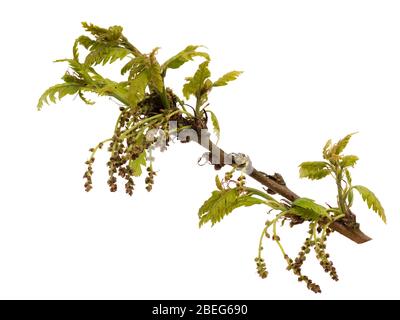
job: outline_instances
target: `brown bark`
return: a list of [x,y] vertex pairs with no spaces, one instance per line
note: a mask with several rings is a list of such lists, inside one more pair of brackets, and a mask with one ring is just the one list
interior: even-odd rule
[[[248,175],[272,191],[291,201],[293,201],[300,197],[291,190],[285,185],[279,183],[275,180],[254,168],[253,168],[252,172]],[[349,226],[343,223],[345,222],[339,220],[331,224],[332,229],[353,241],[359,244],[364,243],[372,239],[363,233],[360,229],[358,225],[354,226]],[[212,155],[217,155],[218,163],[213,162],[214,166],[216,164],[222,165],[229,164],[231,163],[224,163],[224,159],[229,158],[228,154],[223,150],[210,141],[204,145],[201,143],[201,139],[199,139],[198,143],[210,151]]]

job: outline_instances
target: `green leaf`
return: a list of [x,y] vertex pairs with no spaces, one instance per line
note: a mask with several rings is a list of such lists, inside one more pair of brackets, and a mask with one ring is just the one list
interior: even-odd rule
[[123,75],[131,69],[135,63],[137,59],[138,58],[134,58],[132,59],[125,64],[121,70],[121,75]]
[[200,227],[207,222],[211,221],[213,225],[221,220],[225,215],[229,214],[233,210],[228,210],[232,203],[236,202],[237,196],[238,198],[238,193],[236,189],[230,189],[223,191],[213,191],[211,197],[207,200],[204,203],[199,210],[198,214],[200,219],[199,225]]
[[90,50],[96,43],[97,42],[93,40],[86,36],[79,36],[75,41],[73,48],[73,54],[74,60],[78,61],[79,63],[79,55],[78,46],[81,45],[88,50]]
[[382,219],[385,224],[387,221],[384,209],[381,204],[379,200],[374,193],[367,188],[363,186],[359,185],[351,187],[356,190],[360,193],[360,194],[362,198],[367,204],[369,209],[371,209],[378,214],[381,219]]
[[330,172],[328,164],[325,162],[304,162],[299,165],[300,169],[299,168],[300,177],[303,178],[308,178],[312,180],[318,180],[323,178],[327,176]]
[[86,98],[83,93],[82,90],[79,90],[78,93],[78,95],[83,102],[89,105],[94,105],[95,103],[95,102],[91,100]]
[[144,150],[136,159],[132,160],[129,161],[129,165],[132,171],[133,171],[133,175],[137,177],[141,175],[142,173],[142,166],[145,167],[146,165],[147,158],[146,157],[146,150]]
[[268,206],[275,210],[284,211],[287,209],[281,204],[275,200],[264,200],[264,203]]
[[264,203],[264,201],[258,198],[248,195],[240,195],[237,199],[236,203],[232,205],[232,210],[240,207],[244,206],[248,207],[253,205],[262,204]]
[[108,28],[107,33],[103,40],[110,42],[117,41],[122,35],[123,28],[121,26],[115,25],[117,26],[112,26]]
[[356,133],[353,133],[349,134],[342,139],[338,141],[335,145],[333,145],[332,149],[332,153],[335,155],[340,155],[344,150],[347,146],[351,138]]
[[220,127],[218,119],[214,112],[210,110],[207,110],[207,111],[210,115],[211,116],[211,120],[214,132],[217,138],[217,143],[220,137]]
[[318,204],[313,200],[308,198],[299,198],[292,202],[292,207],[299,207],[313,212],[320,217],[323,216],[327,216],[328,214],[326,208]]
[[192,61],[194,57],[198,57],[196,56],[202,57],[207,60],[211,60],[208,54],[204,52],[195,51],[202,46],[193,45],[189,45],[183,50],[174,56],[169,59],[165,62],[164,63],[161,68],[163,73],[165,73],[168,68],[175,69],[179,68],[181,66],[185,63],[189,61]]
[[99,76],[94,70],[93,68],[87,65],[81,64],[80,62],[73,59],[59,59],[54,61],[55,63],[66,62],[70,65],[69,66],[76,74],[78,76],[84,81],[88,83],[92,81],[91,75],[89,74],[95,74]]
[[218,190],[222,190],[221,191],[225,189],[223,187],[221,181],[218,175],[216,175],[215,178],[215,182],[218,189]]
[[350,189],[348,193],[347,194],[347,199],[348,207],[351,207],[353,205],[354,195],[353,189]]
[[164,85],[162,76],[161,71],[161,67],[157,60],[155,56],[159,48],[155,48],[150,54],[149,56],[148,63],[148,72],[149,84],[161,94],[164,90]]
[[85,22],[82,22],[82,25],[84,29],[88,32],[89,32],[95,36],[101,36],[107,33],[108,31],[107,29],[99,27],[93,24]]
[[332,140],[328,140],[325,145],[323,149],[323,158],[327,160],[329,160],[330,159],[332,154],[331,151],[332,144]]
[[125,97],[127,94],[126,85],[127,84],[123,82],[119,83],[113,81],[109,79],[103,79],[103,83],[101,87],[102,88],[98,88],[94,91],[99,95],[103,95],[101,96],[107,95],[111,96],[116,93],[117,93],[121,96]]
[[242,71],[232,71],[225,74],[216,81],[213,84],[214,87],[224,86],[228,84],[228,82],[236,80],[239,75],[243,73]]
[[100,42],[114,42],[114,43],[121,38],[123,29],[121,26],[112,26],[107,29],[99,27],[95,25],[84,22],[82,22],[82,25],[84,29],[94,35],[97,41]]
[[348,167],[354,167],[354,166],[359,159],[357,156],[353,155],[346,155],[348,156],[343,156],[340,162],[340,164],[343,168]]
[[291,207],[287,212],[288,214],[292,214],[298,216],[307,221],[317,221],[321,218],[320,215],[312,210],[303,208],[301,207]]
[[191,83],[193,79],[193,77],[187,77],[184,79],[188,82],[184,84],[182,91],[183,94],[186,99],[189,99],[190,95],[192,95],[194,93],[194,89]]
[[121,74],[123,75],[127,72],[130,71],[129,79],[135,78],[138,74],[142,73],[146,68],[147,70],[147,63],[146,58],[142,56],[139,56],[132,59],[125,64],[121,70]]
[[189,77],[185,79],[188,81],[184,84],[183,89],[183,93],[186,99],[189,99],[190,95],[193,95],[200,99],[201,91],[205,82],[211,75],[211,74],[208,68],[209,61],[204,61],[206,62],[201,63],[198,68],[193,77]]
[[264,203],[264,201],[249,195],[239,195],[238,189],[229,189],[221,191],[213,191],[211,197],[207,200],[204,203],[199,210],[198,214],[200,219],[199,225],[200,227],[206,223],[210,221],[212,225],[221,221],[224,217],[230,213],[235,209],[244,206],[250,206]]
[[352,182],[352,178],[349,170],[346,168],[345,171],[346,178],[349,185],[351,186]]
[[138,75],[132,80],[129,81],[128,94],[128,100],[130,104],[130,105],[135,106],[145,97],[145,93],[148,82],[147,72],[143,72]]
[[46,90],[39,99],[37,107],[38,110],[41,110],[44,104],[50,104],[50,102],[55,103],[56,103],[57,99],[60,100],[65,96],[68,95],[73,95],[77,93],[81,88],[82,87],[78,84],[70,83],[61,83],[63,84],[58,84],[51,87]]
[[92,51],[87,55],[85,60],[85,64],[91,66],[100,64],[104,65],[108,63],[112,63],[118,60],[121,60],[131,53],[128,49],[120,47],[112,47],[104,45],[100,45],[102,46],[97,46],[97,49]]
[[85,49],[90,50],[96,43],[96,41],[86,36],[82,35],[83,36],[78,37],[75,42],[77,44],[82,45]]

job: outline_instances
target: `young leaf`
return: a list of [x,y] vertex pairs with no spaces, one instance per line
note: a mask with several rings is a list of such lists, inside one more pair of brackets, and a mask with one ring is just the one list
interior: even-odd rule
[[352,178],[349,170],[346,168],[345,171],[346,178],[347,182],[351,187],[352,184]]
[[118,59],[121,60],[127,56],[130,52],[128,49],[120,47],[111,47],[103,45],[104,46],[98,46],[96,50],[91,51],[86,57],[85,62],[85,64],[90,66],[95,65],[102,64],[103,66],[108,63],[112,63],[118,60]]
[[371,209],[378,214],[385,224],[387,221],[384,209],[381,204],[379,200],[374,193],[367,188],[363,186],[359,185],[351,187],[356,190],[360,193],[360,194],[362,198],[367,204],[369,209]]
[[78,93],[78,95],[83,102],[89,105],[94,105],[95,103],[95,102],[86,98],[83,93],[82,90],[79,90]]
[[325,145],[323,149],[323,157],[325,160],[329,160],[330,159],[332,154],[331,150],[332,144],[332,140],[328,140]]
[[57,63],[62,62],[66,62],[70,65],[69,66],[76,74],[81,80],[86,82],[88,83],[92,82],[93,79],[92,79],[91,75],[95,75],[100,78],[101,78],[101,76],[97,74],[93,68],[87,65],[82,64],[79,62],[73,59],[58,59],[58,60],[53,61]]
[[335,145],[333,145],[332,149],[332,153],[335,155],[340,155],[344,150],[347,146],[351,138],[356,133],[353,133],[349,134],[342,139],[338,141]]
[[350,189],[347,195],[347,199],[348,207],[351,207],[353,205],[354,195],[353,189]]
[[142,72],[147,68],[146,63],[147,62],[144,56],[139,56],[132,59],[125,64],[121,70],[121,75],[123,75],[127,72],[130,71],[129,79],[136,77],[136,75]]
[[350,167],[354,167],[354,166],[359,159],[357,156],[353,155],[346,155],[348,156],[343,156],[340,162],[341,167],[343,168]]
[[306,198],[299,198],[292,202],[292,206],[294,207],[298,207],[312,211],[320,217],[323,216],[327,216],[328,214],[326,208],[316,203],[315,202],[314,200]]
[[133,58],[125,64],[122,68],[120,72],[121,74],[122,75],[123,75],[131,69],[135,63],[137,59],[138,58]]
[[238,189],[228,189],[221,191],[213,191],[211,197],[207,200],[204,203],[199,210],[198,214],[200,219],[199,225],[200,227],[206,223],[210,221],[212,225],[221,221],[224,217],[230,213],[235,209],[239,207],[246,206],[250,206],[264,203],[264,201],[249,195],[239,195]]
[[68,95],[73,95],[77,93],[81,88],[82,87],[78,84],[70,83],[61,83],[63,84],[58,84],[51,87],[46,90],[39,99],[37,107],[38,110],[41,110],[44,104],[49,104],[50,102],[55,103],[57,99],[60,100],[65,96]]
[[232,71],[227,73],[218,79],[218,80],[213,83],[213,87],[215,87],[224,86],[228,84],[228,82],[236,80],[239,75],[243,73],[242,71]]
[[189,45],[183,50],[163,63],[161,69],[164,75],[168,68],[175,69],[179,68],[181,66],[185,63],[189,61],[193,60],[194,57],[198,56],[202,57],[207,60],[211,60],[208,54],[204,52],[195,51],[202,46],[193,45]]
[[185,79],[188,81],[184,84],[183,89],[183,93],[186,99],[189,99],[190,95],[193,95],[199,98],[200,92],[203,87],[203,85],[207,79],[211,76],[211,74],[208,68],[209,61],[204,61],[206,62],[201,63],[198,68],[193,77],[189,77]]
[[157,60],[155,56],[159,48],[155,48],[150,54],[149,56],[148,63],[148,72],[149,84],[161,94],[164,90],[164,85],[162,76],[161,71],[161,67]]
[[84,29],[92,34],[96,38],[96,42],[101,43],[113,43],[115,44],[121,38],[123,29],[121,26],[112,26],[107,29],[96,26],[92,24],[89,24],[85,22],[81,22]]
[[84,29],[88,32],[89,32],[93,35],[97,37],[101,36],[107,33],[108,31],[107,29],[99,27],[93,24],[85,22],[82,22],[82,25]]
[[84,36],[82,35],[76,39],[74,44],[73,47],[73,57],[78,63],[79,61],[79,48],[78,50],[79,45],[81,45],[86,49],[90,51],[98,45],[98,42],[97,42],[86,36]]
[[112,26],[108,28],[107,33],[103,38],[102,40],[108,42],[114,42],[120,39],[122,35],[123,28],[121,26],[115,25],[117,26]]
[[143,99],[145,95],[146,88],[148,84],[148,81],[147,72],[142,72],[134,78],[135,79],[129,81],[128,92],[128,100],[130,104],[130,105],[134,106],[138,105],[136,104]]
[[318,180],[323,178],[329,175],[330,171],[327,163],[325,162],[304,162],[299,165],[300,169],[299,168],[300,177],[303,178],[308,178],[312,180]]
[[220,137],[220,127],[218,119],[214,112],[210,110],[208,110],[206,111],[210,114],[214,132],[217,137],[217,143]]
[[82,35],[76,39],[75,43],[76,47],[78,45],[82,45],[85,49],[90,50],[94,45],[95,47],[96,41],[86,36]]
[[287,212],[288,214],[292,214],[300,217],[305,220],[310,221],[317,221],[319,220],[321,216],[319,214],[312,210],[303,208],[301,207],[291,207]]
[[113,81],[109,79],[103,79],[103,83],[101,88],[96,89],[95,92],[99,95],[108,95],[113,96],[113,94],[118,93],[125,98],[128,94],[125,82],[118,83]]
[[275,210],[284,211],[287,209],[281,204],[275,200],[264,200],[264,203],[268,206]]
[[129,161],[129,165],[133,172],[133,175],[137,177],[141,175],[142,173],[142,166],[146,166],[146,159],[147,161],[146,154],[146,150],[144,150],[135,160],[131,160]]
[[223,187],[221,181],[218,175],[216,175],[215,178],[215,182],[218,190],[222,191],[223,190],[225,189]]

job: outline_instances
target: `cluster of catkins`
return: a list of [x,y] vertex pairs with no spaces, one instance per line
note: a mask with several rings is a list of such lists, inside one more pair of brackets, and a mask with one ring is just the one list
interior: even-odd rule
[[147,169],[148,175],[145,180],[146,185],[146,189],[149,193],[152,189],[152,187],[154,183],[154,177],[156,174],[153,169],[152,166],[148,166]]
[[310,237],[308,237],[306,239],[297,256],[294,261],[285,254],[285,259],[288,265],[286,270],[294,272],[292,273],[297,276],[299,282],[305,282],[308,289],[316,293],[321,293],[320,286],[312,281],[308,276],[302,274],[302,268],[303,264],[306,260],[307,254],[309,254],[314,243],[310,238],[313,231],[314,225],[312,222],[310,225]]
[[[329,255],[326,251],[326,242],[327,238],[333,231],[327,227],[325,234],[324,232],[320,238],[312,240],[313,232],[314,234],[315,222],[310,223],[309,235],[305,240],[297,256],[293,261],[287,254],[283,255],[287,265],[287,270],[292,272],[298,277],[298,281],[306,284],[308,289],[316,293],[321,293],[320,286],[312,281],[310,278],[302,273],[302,267],[306,259],[312,248],[315,250],[316,256],[325,272],[328,273],[333,280],[338,281],[339,279],[332,261],[329,260]],[[264,260],[258,256],[256,259],[257,272],[261,278],[266,278],[268,274]],[[279,236],[272,236],[272,240],[276,241],[280,241]],[[317,234],[321,233],[322,227],[317,227]],[[268,238],[270,234],[265,233]]]
[[330,277],[335,281],[339,280],[337,273],[332,261],[329,260],[329,255],[326,251],[326,244],[327,236],[329,236],[331,232],[329,228],[328,227],[326,235],[321,236],[320,240],[315,243],[315,250],[317,259],[320,261],[320,264],[326,273],[329,273]]
[[256,257],[255,260],[257,268],[257,272],[262,279],[264,279],[268,277],[268,273],[264,259],[260,257]]
[[[127,194],[132,195],[134,190],[134,176],[139,174],[134,171],[133,161],[143,156],[143,152],[152,148],[159,147],[163,152],[168,145],[169,138],[167,133],[164,137],[166,144],[159,145],[158,141],[146,137],[147,130],[167,130],[167,123],[163,117],[160,121],[144,122],[142,126],[135,126],[148,117],[165,111],[160,106],[161,103],[156,95],[152,94],[148,94],[140,103],[138,108],[120,107],[121,113],[117,123],[115,131],[108,148],[111,155],[107,164],[109,177],[107,182],[111,192],[117,191],[117,176],[125,180],[124,186]],[[85,183],[85,190],[89,192],[92,188],[92,181],[94,157],[94,153],[103,146],[103,142],[95,148],[90,149],[92,156],[86,161],[87,169],[84,175]],[[150,162],[147,168],[147,176],[145,182],[147,191],[151,191],[153,186],[155,173]],[[141,160],[144,162],[149,162],[149,159],[145,158]],[[175,106],[172,110],[176,110]],[[177,102],[171,101],[175,104]]]
[[[315,223],[310,223],[309,235],[306,239],[298,255],[294,261],[290,260],[288,263],[288,270],[292,270],[294,274],[298,276],[298,281],[303,281],[307,284],[307,288],[311,290],[316,293],[320,293],[321,291],[320,287],[307,277],[301,274],[301,270],[302,266],[306,259],[307,254],[311,252],[312,246],[316,254],[316,258],[320,261],[320,265],[323,267],[324,271],[328,273],[333,280],[338,281],[339,279],[332,261],[329,260],[329,255],[326,251],[326,244],[327,237],[332,231],[328,228],[324,234],[320,237],[316,239],[312,240],[313,231],[315,227]],[[317,234],[321,233],[322,229],[321,227],[317,227]]]

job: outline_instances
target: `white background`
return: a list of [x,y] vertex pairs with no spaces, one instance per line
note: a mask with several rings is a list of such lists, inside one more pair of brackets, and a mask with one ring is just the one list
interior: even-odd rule
[[[255,299],[400,298],[399,289],[399,163],[400,45],[400,2],[394,1],[96,1],[15,1],[3,3],[0,15],[1,33],[0,65],[2,98],[0,112],[1,149],[0,220],[0,298],[71,299],[101,298],[142,299],[150,298],[189,299]],[[233,68],[246,71],[237,82],[211,93],[211,104],[220,118],[222,130],[221,146],[228,150],[250,154],[256,167],[271,173],[278,171],[284,175],[290,187],[298,193],[321,202],[333,202],[335,195],[332,181],[311,182],[298,179],[298,165],[302,161],[319,159],[322,146],[328,138],[339,138],[350,132],[359,131],[349,146],[348,152],[359,155],[361,159],[354,173],[355,182],[370,187],[379,196],[387,211],[388,222],[386,226],[358,199],[354,208],[365,232],[375,239],[360,246],[337,234],[330,239],[328,248],[340,274],[340,281],[333,284],[312,259],[305,269],[323,287],[321,296],[311,293],[288,272],[277,248],[271,243],[266,245],[266,258],[270,274],[267,280],[260,280],[255,271],[254,259],[260,232],[267,217],[264,208],[254,207],[237,210],[214,228],[198,228],[197,209],[212,191],[215,172],[209,167],[198,167],[196,161],[203,151],[196,145],[174,145],[167,153],[156,156],[156,167],[159,171],[153,193],[147,194],[141,181],[131,199],[122,192],[109,193],[106,184],[106,154],[98,156],[95,168],[94,189],[90,194],[84,193],[82,176],[89,147],[111,134],[119,110],[114,102],[102,97],[93,108],[70,97],[39,112],[35,110],[38,96],[61,77],[67,66],[52,64],[53,59],[70,57],[73,40],[82,33],[80,21],[88,21],[104,26],[120,24],[131,41],[146,53],[156,46],[162,46],[159,56],[161,61],[190,44],[206,44],[213,59],[211,66],[214,78]],[[304,227],[282,230],[281,237],[293,256],[304,238]],[[168,85],[179,91],[184,77],[193,73],[194,65],[169,73]]]

